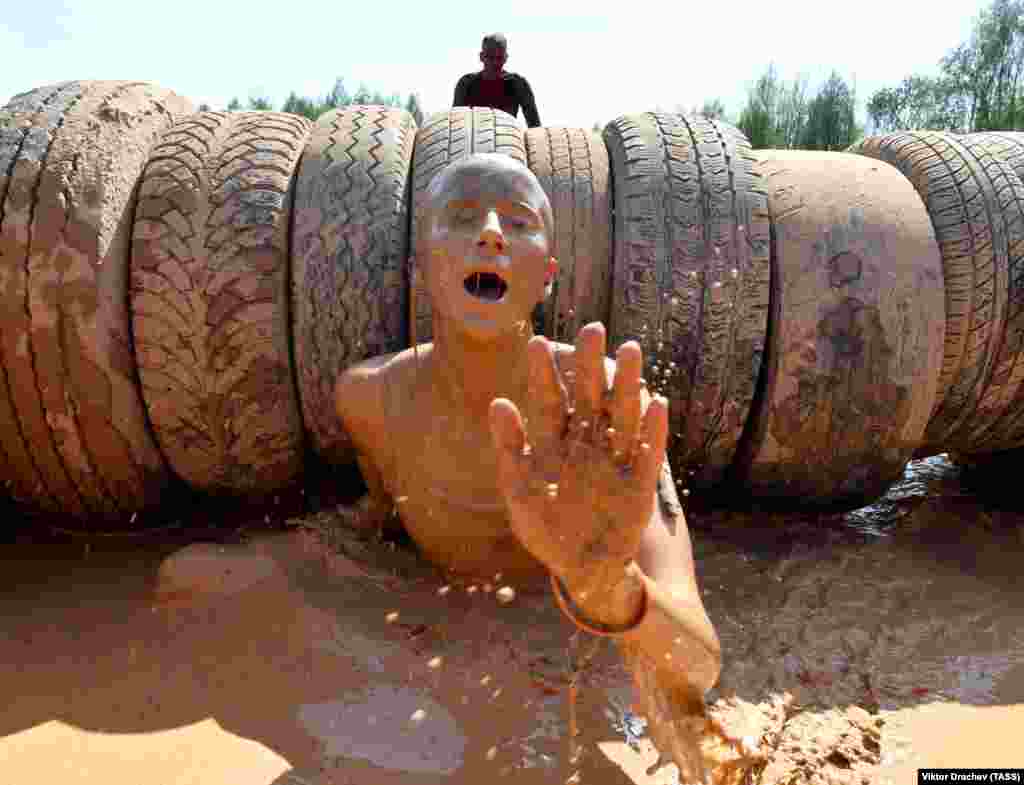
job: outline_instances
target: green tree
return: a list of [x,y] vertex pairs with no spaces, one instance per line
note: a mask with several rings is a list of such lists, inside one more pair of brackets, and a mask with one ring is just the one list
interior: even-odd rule
[[229,103],[227,107],[227,111],[239,111],[242,109],[242,105],[237,97],[233,97]]
[[779,147],[786,149],[792,149],[798,147],[801,141],[808,118],[807,81],[806,76],[798,75],[792,83],[780,85],[778,93],[775,117],[775,136]]
[[778,140],[776,124],[776,110],[780,84],[774,65],[770,64],[765,72],[748,91],[748,100],[740,115],[737,125],[755,149],[776,148]]
[[718,98],[712,98],[704,101],[699,113],[700,114],[710,119],[725,119],[725,107],[723,102]]
[[269,99],[264,96],[250,96],[248,103],[248,108],[252,111],[273,111],[273,106]]
[[923,129],[955,131],[964,130],[967,121],[963,97],[956,92],[951,81],[943,77],[913,75],[906,77],[899,86],[882,88],[873,93],[867,104],[869,127],[873,133],[887,133],[899,130]]
[[1024,68],[1024,0],[995,0],[990,7],[983,9],[975,21],[970,41],[963,43],[950,52],[941,62],[943,73],[950,82],[953,91],[963,96],[967,115],[967,126],[974,131],[1015,129],[1024,121],[1024,109],[1021,105],[1021,75]]
[[807,119],[801,141],[801,148],[817,150],[844,150],[856,141],[859,133],[856,123],[856,100],[855,89],[846,82],[838,72],[834,71],[807,106]]
[[295,91],[292,91],[282,106],[281,111],[301,116],[314,121],[320,116],[320,104],[316,100],[304,97],[300,97]]
[[404,108],[412,115],[416,123],[417,127],[422,127],[424,123],[425,117],[421,107],[419,95],[414,92],[409,95]]
[[868,103],[868,114],[873,132],[885,132],[903,129],[920,128],[961,131],[1024,129],[1024,100],[1022,78],[1024,71],[1024,0],[994,0],[974,21],[970,38],[953,49],[940,61],[938,75],[910,75],[896,87],[883,87],[872,95]]

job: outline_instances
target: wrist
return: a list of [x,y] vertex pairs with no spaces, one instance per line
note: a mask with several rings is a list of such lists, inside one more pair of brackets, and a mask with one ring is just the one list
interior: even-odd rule
[[627,565],[613,564],[578,571],[562,576],[562,583],[573,602],[589,619],[612,626],[627,625],[636,620],[644,610],[644,584],[634,571],[627,569]]

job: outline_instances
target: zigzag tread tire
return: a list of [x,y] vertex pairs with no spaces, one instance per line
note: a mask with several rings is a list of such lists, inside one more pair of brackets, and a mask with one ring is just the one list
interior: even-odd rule
[[406,272],[411,162],[416,134],[415,122],[408,112],[387,107],[353,106],[331,112],[318,120],[304,154],[296,187],[295,228],[292,244],[292,288],[295,355],[303,418],[315,450],[334,464],[351,459],[351,446],[337,419],[333,385],[341,372],[364,359],[401,350],[408,334],[408,282]]
[[560,128],[537,128],[527,130],[524,137],[528,164],[546,192],[551,205],[555,229],[551,252],[560,264],[551,294],[542,305],[541,333],[554,340],[572,344],[581,326],[593,321],[608,322],[609,310],[611,258],[611,224],[608,154],[601,136],[584,129]]
[[156,502],[170,477],[150,430],[137,382],[127,308],[127,284],[131,217],[138,181],[152,145],[175,117],[191,110],[190,103],[171,92],[144,82],[68,82],[48,98],[24,98],[16,125],[31,126],[10,166],[3,211],[3,258],[9,281],[4,293],[4,359],[26,447],[31,450],[50,500],[42,506],[55,507],[73,516],[122,517]]
[[[413,196],[411,232],[411,245],[414,255],[420,253],[417,245],[418,229],[417,224],[428,187],[434,176],[449,164],[475,153],[505,153],[526,165],[527,159],[522,131],[512,116],[500,110],[481,108],[457,108],[434,116],[417,132],[413,157]],[[428,342],[432,337],[432,310],[421,276],[416,276],[411,287],[410,315],[411,343]]]
[[131,281],[133,325],[140,377],[153,428],[170,466],[194,488],[223,493],[267,493],[291,483],[302,470],[303,436],[290,350],[288,250],[293,175],[311,125],[308,120],[289,114],[270,112],[202,112],[185,118],[167,130],[152,153],[144,175],[135,223]]
[[636,338],[643,348],[648,386],[669,398],[671,439],[669,454],[675,476],[703,490],[719,483],[733,460],[750,412],[762,364],[769,308],[770,258],[767,201],[748,143],[739,131],[720,121],[656,113],[623,116],[607,125],[603,134],[609,152],[614,188],[614,254],[609,346]]

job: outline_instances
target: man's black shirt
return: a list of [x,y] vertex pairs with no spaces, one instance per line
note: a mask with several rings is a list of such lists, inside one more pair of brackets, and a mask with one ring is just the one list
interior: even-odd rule
[[501,110],[517,117],[520,107],[529,128],[540,127],[540,121],[531,87],[525,78],[512,72],[503,72],[500,80],[489,81],[484,79],[480,72],[465,74],[456,85],[453,107],[488,107]]

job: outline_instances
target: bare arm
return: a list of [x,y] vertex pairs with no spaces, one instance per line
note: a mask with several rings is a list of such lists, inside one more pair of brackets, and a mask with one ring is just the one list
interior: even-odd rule
[[540,127],[541,124],[532,89],[528,82],[525,78],[520,77],[519,81],[520,87],[520,94],[519,98],[525,119],[529,128],[533,128]]
[[647,719],[651,737],[663,761],[674,761],[683,771],[700,772],[707,761],[700,742],[715,730],[705,714],[704,693],[716,683],[722,663],[719,640],[701,602],[694,573],[692,550],[686,523],[666,466],[658,486],[659,501],[643,539],[634,567],[613,594],[588,601],[574,598],[587,617],[617,624],[627,624],[640,613],[646,592],[647,611],[640,625],[617,641],[622,658],[632,673],[637,690],[638,712]]
[[371,445],[379,442],[374,437],[376,426],[382,419],[384,414],[381,387],[377,382],[376,372],[384,358],[375,358],[341,374],[335,388],[335,400],[336,410],[344,429],[352,439],[360,472],[367,487],[367,493],[344,512],[350,526],[356,530],[371,531],[382,529],[392,516],[393,502],[388,492],[380,464],[371,451]]
[[470,75],[464,75],[457,83],[455,90],[452,108],[467,106],[468,100],[467,96],[469,84]]
[[[528,345],[531,381],[527,410],[530,426],[529,441],[519,408],[505,398],[493,401],[490,413],[501,482],[513,531],[526,548],[551,571],[557,599],[580,627],[594,633],[614,636],[635,679],[642,714],[647,718],[655,745],[664,758],[676,762],[686,776],[704,780],[702,743],[710,728],[703,695],[717,680],[720,669],[720,644],[698,594],[688,530],[664,462],[668,433],[668,402],[660,396],[653,398],[644,390],[642,349],[631,340],[618,348],[614,364],[606,356],[605,331],[599,324],[588,324],[579,331],[573,352],[561,351],[563,366],[545,338],[532,338]],[[560,378],[567,378],[572,365],[572,396]],[[609,424],[593,427],[599,416]]]

